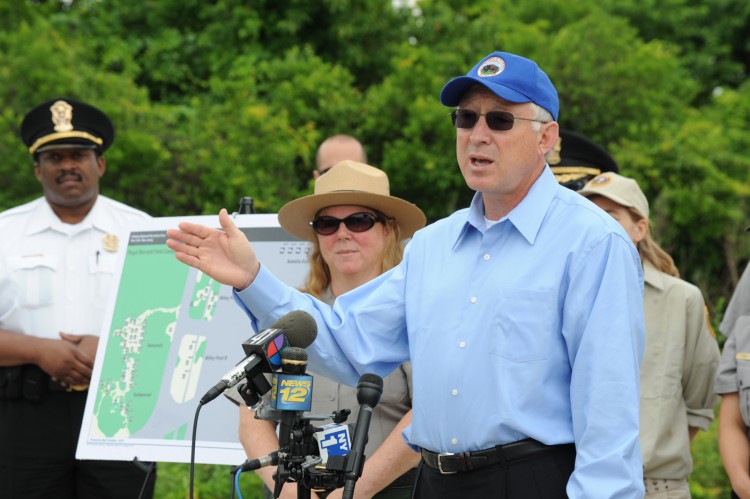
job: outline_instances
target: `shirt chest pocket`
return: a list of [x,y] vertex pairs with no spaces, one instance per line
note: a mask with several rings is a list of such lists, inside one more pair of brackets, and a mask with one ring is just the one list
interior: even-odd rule
[[490,353],[514,362],[526,362],[544,360],[550,358],[550,350],[555,343],[553,334],[559,327],[557,309],[553,292],[546,290],[512,289],[502,289],[498,292],[495,312],[491,324],[491,344],[489,348]]
[[107,304],[107,297],[113,292],[114,276],[117,265],[117,254],[112,252],[102,251],[97,251],[90,257],[88,267],[90,278],[89,301],[93,307],[104,308]]
[[54,277],[58,267],[58,258],[54,255],[40,255],[13,256],[8,259],[9,272],[16,284],[18,302],[22,307],[32,309],[44,307],[53,303],[54,289]]

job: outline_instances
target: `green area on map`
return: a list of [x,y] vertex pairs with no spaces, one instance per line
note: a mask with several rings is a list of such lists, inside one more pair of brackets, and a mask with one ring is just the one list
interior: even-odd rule
[[159,397],[159,392],[172,342],[185,282],[190,268],[176,260],[172,251],[163,244],[129,246],[127,250],[109,336],[94,410],[95,426],[102,436],[112,438],[127,438],[134,434],[149,421]]

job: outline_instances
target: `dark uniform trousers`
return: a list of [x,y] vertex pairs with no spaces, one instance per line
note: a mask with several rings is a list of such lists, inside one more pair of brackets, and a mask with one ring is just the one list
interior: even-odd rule
[[[424,457],[420,463],[412,499],[486,499],[490,498],[505,499],[567,499],[566,486],[574,469],[576,453],[573,444],[568,445],[550,446],[541,452],[537,451],[530,455],[511,459],[501,458],[492,464],[481,464],[473,469],[449,473],[440,472],[433,458],[426,462]],[[497,446],[498,452],[502,452],[502,446]],[[543,445],[535,441],[535,445]]]
[[32,402],[23,397],[14,398],[0,397],[0,498],[38,499],[133,499],[153,497],[155,470],[150,475],[130,461],[75,460],[75,454],[83,415],[87,392],[72,392],[50,389],[37,401]]

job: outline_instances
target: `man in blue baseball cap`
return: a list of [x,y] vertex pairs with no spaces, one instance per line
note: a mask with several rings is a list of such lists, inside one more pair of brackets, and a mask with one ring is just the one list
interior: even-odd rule
[[481,59],[469,72],[446,83],[440,101],[452,109],[458,164],[467,184],[476,192],[470,206],[415,232],[398,267],[337,298],[332,308],[279,282],[259,261],[252,247],[224,210],[219,215],[224,231],[188,223],[168,232],[169,244],[178,259],[235,288],[236,298],[257,326],[266,327],[290,310],[306,310],[316,318],[319,336],[309,349],[311,369],[353,385],[362,373],[387,374],[405,360],[413,361],[413,422],[403,433],[406,442],[423,454],[413,495],[416,499],[488,498],[632,498],[644,496],[639,438],[639,363],[644,348],[643,279],[638,252],[620,225],[585,198],[559,184],[544,159],[559,137],[557,92],[549,77],[531,59],[497,51]]

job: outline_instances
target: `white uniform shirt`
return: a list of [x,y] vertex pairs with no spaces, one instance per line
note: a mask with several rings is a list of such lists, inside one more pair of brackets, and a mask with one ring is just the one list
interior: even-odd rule
[[57,217],[43,197],[0,213],[0,329],[41,337],[58,339],[61,331],[65,333],[99,335],[101,330],[119,253],[127,249],[126,228],[132,222],[148,218],[148,214],[100,195],[94,206],[84,220],[77,224],[65,224]]

